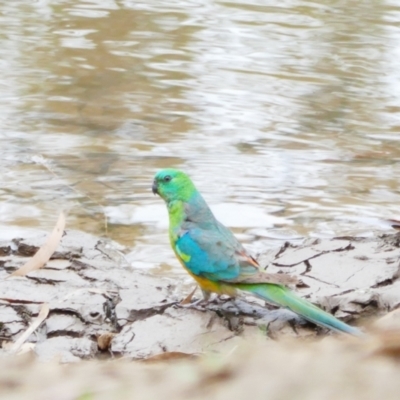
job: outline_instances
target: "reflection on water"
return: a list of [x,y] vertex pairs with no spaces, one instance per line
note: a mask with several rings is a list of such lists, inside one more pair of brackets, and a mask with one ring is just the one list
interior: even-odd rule
[[399,216],[400,136],[400,1],[359,2],[352,0],[331,2],[288,0],[280,3],[260,1],[163,1],[42,0],[35,2],[4,2],[0,5],[1,37],[0,82],[1,88],[0,131],[2,147],[0,201],[0,221],[3,232],[13,226],[51,229],[60,208],[70,209],[68,227],[110,237],[132,248],[129,257],[135,266],[176,265],[167,244],[166,212],[161,201],[150,194],[152,176],[159,167],[174,166],[189,172],[220,218],[255,249],[304,235],[319,236],[363,232],[380,227],[378,218]]

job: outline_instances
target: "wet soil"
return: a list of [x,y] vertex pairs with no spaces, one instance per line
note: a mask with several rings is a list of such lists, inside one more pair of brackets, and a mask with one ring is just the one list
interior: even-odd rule
[[[49,315],[22,347],[33,351],[40,360],[56,359],[62,362],[71,362],[83,359],[128,357],[134,359],[145,359],[162,353],[179,352],[194,354],[223,351],[252,338],[274,339],[286,337],[313,337],[330,333],[318,328],[287,310],[275,308],[249,296],[243,296],[237,299],[217,298],[206,306],[188,307],[178,304],[185,296],[179,281],[147,274],[129,265],[124,258],[123,249],[118,244],[77,231],[67,231],[52,258],[43,269],[30,272],[26,277],[8,277],[39,249],[45,238],[42,234],[25,239],[17,239],[0,243],[0,336],[3,342],[3,352],[7,352],[7,345],[19,338],[38,314],[42,303],[49,303]],[[299,278],[300,282],[294,290],[338,317],[352,324],[362,325],[373,316],[386,314],[400,306],[400,234],[363,238],[345,237],[326,240],[309,240],[300,245],[287,243],[278,248],[259,255],[258,259],[268,272],[288,273]]]

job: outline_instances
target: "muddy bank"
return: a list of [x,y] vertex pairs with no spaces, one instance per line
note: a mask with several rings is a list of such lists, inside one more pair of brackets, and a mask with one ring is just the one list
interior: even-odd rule
[[[45,268],[31,272],[25,277],[6,278],[36,252],[46,235],[0,243],[0,336],[3,342],[3,352],[24,333],[45,302],[49,307],[48,316],[38,329],[30,336],[22,348],[33,352],[42,360],[49,360],[55,357],[63,363],[101,357],[128,357],[136,359],[147,358],[161,353],[177,351],[192,354],[228,350],[250,338],[269,338],[314,336],[326,333],[288,311],[267,306],[262,302],[246,296],[234,301],[225,298],[217,299],[205,308],[188,309],[178,304],[185,296],[176,280],[155,277],[136,270],[127,264],[120,249],[116,244],[76,231],[68,231],[62,238],[61,244]],[[290,273],[302,280],[295,290],[330,312],[352,324],[358,324],[370,315],[383,314],[400,306],[399,264],[400,260],[400,235],[382,235],[375,238],[337,238],[330,240],[313,240],[296,247],[287,243],[276,249],[259,256],[260,263],[270,272]]]

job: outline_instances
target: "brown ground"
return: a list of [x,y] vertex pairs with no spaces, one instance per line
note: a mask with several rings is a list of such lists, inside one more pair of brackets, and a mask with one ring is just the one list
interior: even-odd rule
[[[0,331],[2,342],[0,365],[0,398],[9,399],[163,399],[199,398],[243,399],[251,395],[251,399],[398,399],[400,391],[400,326],[399,235],[387,235],[371,239],[349,238],[307,242],[297,247],[286,244],[259,257],[269,272],[289,272],[303,282],[293,289],[351,324],[362,325],[368,334],[365,339],[356,339],[327,334],[288,311],[269,308],[262,302],[245,297],[235,301],[221,299],[201,309],[186,309],[176,303],[184,297],[177,282],[143,274],[126,265],[120,252],[108,243],[80,232],[68,232],[51,261],[42,269],[30,272],[27,276],[5,279],[33,255],[44,240],[44,236],[0,244]],[[45,320],[17,349],[15,343],[34,322],[41,308]],[[384,315],[372,328],[366,322]]]

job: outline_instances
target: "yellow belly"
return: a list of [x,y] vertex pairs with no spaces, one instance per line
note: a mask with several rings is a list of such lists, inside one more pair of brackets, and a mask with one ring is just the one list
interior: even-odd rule
[[226,294],[230,296],[235,296],[236,289],[231,285],[225,283],[212,281],[206,278],[198,276],[194,274],[185,266],[185,260],[187,263],[190,259],[190,255],[184,254],[178,251],[178,249],[175,245],[173,238],[170,235],[171,244],[177,258],[180,262],[183,267],[195,280],[199,285],[201,289],[209,292],[213,292],[219,294]]
[[182,259],[177,255],[177,257],[183,267],[192,277],[198,284],[202,290],[219,294],[226,294],[233,297],[235,296],[236,290],[234,286],[225,283],[213,281],[206,278],[198,276],[192,273],[185,265]]

